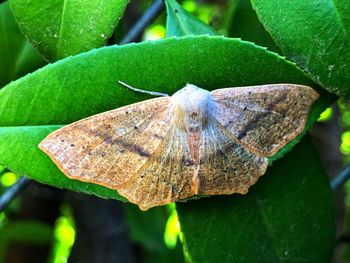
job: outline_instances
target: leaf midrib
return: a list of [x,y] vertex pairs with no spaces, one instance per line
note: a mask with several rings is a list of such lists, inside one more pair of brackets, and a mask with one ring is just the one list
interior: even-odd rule
[[333,7],[335,11],[336,17],[338,21],[341,26],[341,28],[344,34],[348,36],[349,34],[347,30],[346,31],[347,26],[344,23],[342,19],[340,14],[339,13],[338,8],[335,2],[334,1],[334,0],[329,1],[331,2],[332,6]]
[[64,18],[66,10],[67,2],[69,0],[63,0],[62,9],[60,18],[61,18],[60,22],[58,35],[58,39],[56,47],[56,55],[55,57],[56,59],[60,57],[61,42],[63,33]]

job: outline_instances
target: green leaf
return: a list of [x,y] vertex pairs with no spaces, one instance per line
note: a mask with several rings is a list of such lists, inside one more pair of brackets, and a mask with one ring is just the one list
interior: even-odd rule
[[[114,191],[98,186],[70,180],[61,173],[45,154],[37,148],[38,143],[50,132],[60,125],[67,124],[91,115],[139,101],[151,97],[147,95],[136,93],[116,84],[121,80],[135,87],[172,94],[187,83],[192,83],[209,90],[226,87],[254,85],[270,83],[297,83],[317,87],[293,64],[274,53],[248,42],[216,36],[188,36],[120,46],[106,47],[64,59],[40,69],[34,73],[9,84],[0,91],[0,164],[20,174],[51,185],[112,198],[118,198]],[[318,88],[321,97],[312,108],[308,122],[308,127],[317,120],[320,113],[332,102],[333,97]],[[294,140],[282,150],[284,155],[298,140]]]
[[229,29],[229,37],[239,37],[245,40],[253,42],[261,46],[267,47],[270,50],[278,53],[282,53],[276,45],[269,34],[264,28],[258,19],[256,14],[252,8],[250,0],[235,0],[236,4],[237,4],[234,16],[231,23],[231,27]]
[[204,34],[213,35],[218,35],[218,33],[212,28],[185,10],[174,0],[165,0],[167,13],[166,32],[167,37],[173,36],[196,35]]
[[8,2],[0,4],[0,87],[4,86],[5,84],[22,76],[44,65],[44,62],[37,51],[33,48],[27,39],[22,35],[10,10]]
[[329,91],[338,95],[350,96],[350,64],[349,11],[350,0],[342,1],[327,1],[311,0],[305,1],[283,0],[272,0],[268,1],[258,0],[252,0],[253,6],[260,20],[287,57],[308,73],[311,78]]
[[220,262],[311,262],[330,262],[332,257],[335,235],[334,213],[332,203],[332,193],[325,173],[316,150],[311,143],[311,139],[308,135],[293,151],[270,167],[267,172],[250,190],[246,195],[217,196],[184,203],[177,203],[177,209],[184,241],[185,250],[193,263]]
[[349,38],[350,32],[350,1],[348,0],[333,0],[335,8],[339,17],[339,19],[342,24],[342,25],[348,36]]
[[93,0],[77,0],[73,1],[63,0],[49,0],[45,1],[37,0],[10,0],[11,8],[22,32],[28,37],[31,42],[40,52],[45,57],[50,60],[56,60],[96,48],[102,46],[112,33],[123,13],[128,2],[127,0],[109,0],[105,1]]

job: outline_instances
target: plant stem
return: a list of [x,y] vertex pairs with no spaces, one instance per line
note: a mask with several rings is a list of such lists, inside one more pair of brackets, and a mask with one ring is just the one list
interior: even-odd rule
[[349,166],[343,170],[340,174],[331,181],[331,187],[334,192],[338,191],[341,187],[350,177],[350,166]]
[[120,45],[132,42],[136,40],[143,32],[146,27],[156,19],[158,15],[162,12],[164,8],[164,4],[162,0],[155,0],[153,3],[146,11],[143,15],[135,24],[131,29],[123,38],[120,43]]
[[4,211],[12,200],[19,195],[22,191],[31,181],[31,179],[25,177],[21,177],[18,181],[3,193],[0,197],[0,212]]

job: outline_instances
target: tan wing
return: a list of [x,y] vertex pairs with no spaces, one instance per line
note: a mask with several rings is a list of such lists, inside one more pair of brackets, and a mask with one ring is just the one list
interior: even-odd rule
[[303,131],[312,103],[320,96],[312,88],[305,86],[289,84],[271,84],[271,85],[231,88],[216,90],[212,92],[214,102],[211,111],[212,115],[216,119],[227,129],[232,132],[247,149],[261,156],[272,156],[287,143]]
[[69,125],[50,134],[40,143],[39,148],[49,155],[50,157],[67,176],[73,179],[99,184],[113,189],[117,189],[136,173],[147,161],[163,140],[172,125],[172,115],[168,111],[170,98],[165,97],[145,101],[96,115],[79,121]]
[[199,185],[198,194],[205,195],[226,194],[239,193],[243,194],[247,193],[249,187],[255,183],[260,176],[264,174],[267,168],[267,158],[257,156],[251,153],[239,144],[236,138],[215,120],[211,120],[206,128],[202,133],[202,137],[200,147],[200,168],[198,173]]
[[123,186],[119,187],[118,192],[124,196],[130,201],[138,205],[142,210],[146,210],[151,207],[165,204],[192,196],[197,193],[197,187],[193,181],[195,176],[197,166],[192,159],[190,148],[188,142],[188,134],[184,131],[179,131],[174,125],[158,148],[144,166],[127,182]]

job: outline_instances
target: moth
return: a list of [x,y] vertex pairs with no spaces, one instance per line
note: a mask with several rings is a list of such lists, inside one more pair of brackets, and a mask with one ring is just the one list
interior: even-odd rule
[[138,90],[120,82],[131,89],[161,96],[89,117],[73,123],[51,133],[39,144],[39,148],[46,153],[65,175],[72,179],[93,183],[113,189],[143,210],[198,195],[218,195],[238,193],[245,194],[248,190],[267,169],[268,159],[299,134],[303,131],[311,106],[319,96],[317,92],[306,86],[291,84],[278,84],[218,89],[210,92],[189,83],[171,96],[160,93]]

